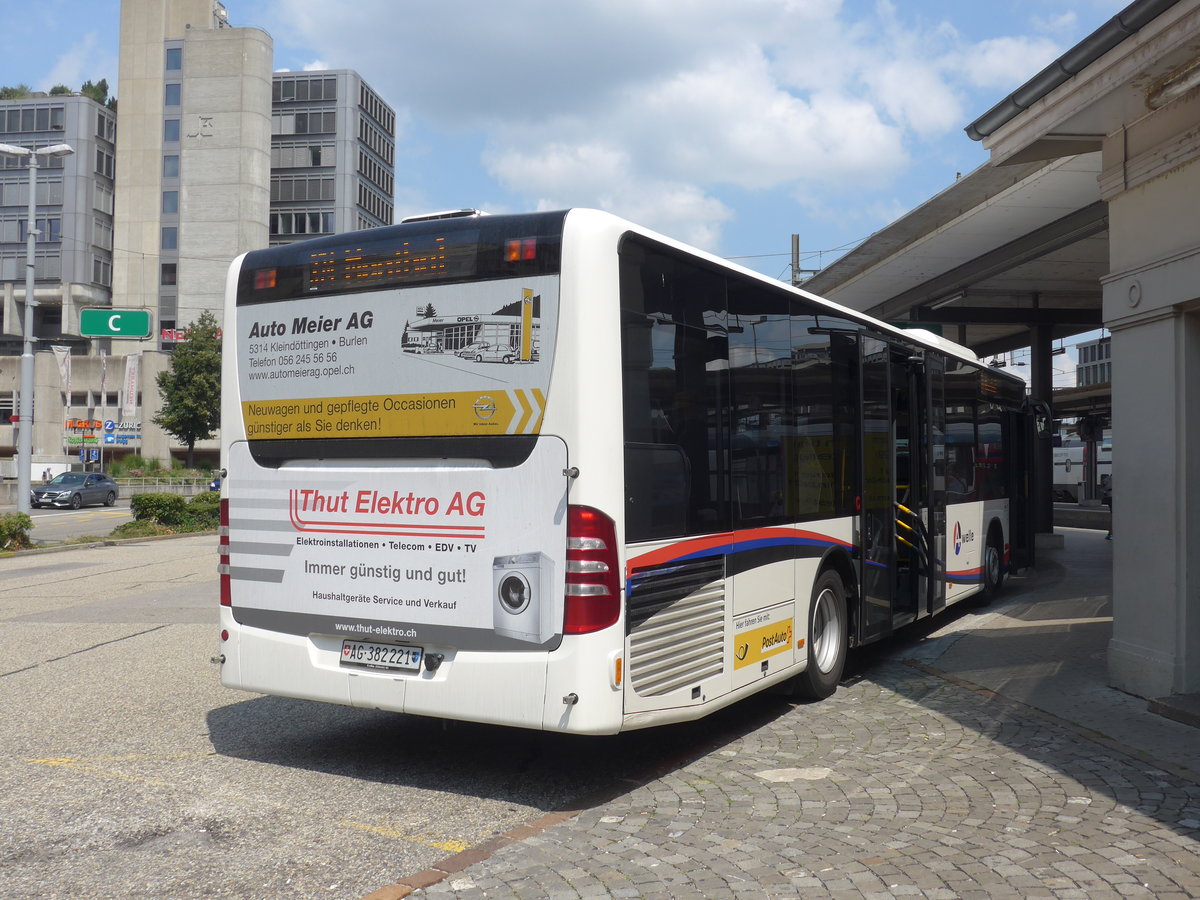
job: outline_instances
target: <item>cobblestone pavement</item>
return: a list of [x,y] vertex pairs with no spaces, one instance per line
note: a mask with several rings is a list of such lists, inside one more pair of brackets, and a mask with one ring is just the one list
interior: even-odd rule
[[796,706],[764,726],[656,780],[496,851],[493,855],[414,892],[413,896],[475,898],[769,898],[1084,898],[1125,897],[1184,898],[1200,896],[1200,784],[1125,755],[1046,714],[939,675],[926,667],[891,660],[872,667],[870,674],[820,704]]

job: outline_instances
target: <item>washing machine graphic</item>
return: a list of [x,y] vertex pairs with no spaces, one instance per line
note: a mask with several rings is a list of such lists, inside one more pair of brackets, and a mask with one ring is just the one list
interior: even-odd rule
[[493,565],[493,594],[494,630],[499,635],[539,644],[547,642],[556,634],[555,612],[559,605],[553,602],[553,562],[544,553],[536,552],[495,557]]

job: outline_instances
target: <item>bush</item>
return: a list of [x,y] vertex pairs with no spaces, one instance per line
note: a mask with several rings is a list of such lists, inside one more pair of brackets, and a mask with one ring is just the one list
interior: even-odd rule
[[208,491],[194,496],[190,501],[179,495],[162,493],[135,494],[131,499],[131,511],[136,522],[144,522],[164,527],[170,531],[160,533],[203,531],[215,529],[219,523],[219,496]]
[[216,529],[219,525],[219,515],[220,495],[216,492],[206,491],[194,496],[187,505],[187,517],[195,526],[188,530],[209,530]]
[[111,533],[110,537],[121,538],[143,537],[176,534],[176,530],[155,523],[149,520],[136,520],[117,526]]
[[144,493],[132,495],[130,506],[135,521],[145,520],[170,527],[181,521],[186,514],[187,500],[179,495],[164,493]]
[[33,526],[31,517],[23,513],[12,513],[0,517],[0,550],[12,551],[29,549],[33,547],[33,543],[28,533]]

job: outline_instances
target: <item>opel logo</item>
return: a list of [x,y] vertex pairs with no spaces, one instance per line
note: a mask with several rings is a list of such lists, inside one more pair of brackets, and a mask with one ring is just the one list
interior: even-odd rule
[[473,405],[474,412],[478,419],[482,421],[487,421],[491,419],[497,411],[497,407],[494,400],[490,396],[484,395],[478,398]]

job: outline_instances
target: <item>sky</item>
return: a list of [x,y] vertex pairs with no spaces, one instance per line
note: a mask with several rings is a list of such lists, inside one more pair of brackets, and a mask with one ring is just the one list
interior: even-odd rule
[[[819,269],[986,161],[985,150],[963,132],[966,126],[1126,6],[1130,0],[688,0],[447,0],[225,0],[231,25],[260,27],[273,37],[276,70],[355,68],[397,113],[396,217],[462,207],[497,212],[589,206],[605,209],[779,279],[790,278],[791,234],[799,234],[802,269]],[[0,85],[27,84],[39,90],[106,78],[116,96],[120,0],[41,0],[35,5],[0,0],[9,9],[0,64]]]

